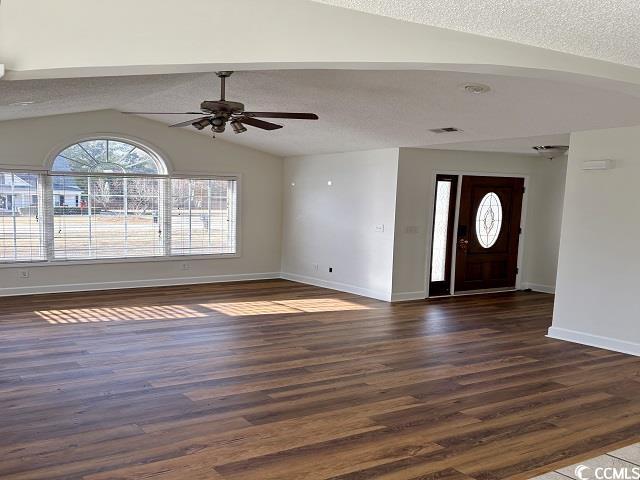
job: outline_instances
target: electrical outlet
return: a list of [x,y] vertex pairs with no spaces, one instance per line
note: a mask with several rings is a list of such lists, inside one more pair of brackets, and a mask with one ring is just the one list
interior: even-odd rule
[[383,233],[385,229],[384,228],[384,224],[377,224],[379,225],[375,225],[375,231],[378,233]]
[[319,265],[317,264],[313,264],[313,270],[317,272],[319,269]]
[[190,265],[189,263],[182,263],[181,265],[181,269],[184,270],[189,270],[191,266]]
[[28,279],[30,276],[30,271],[28,270],[20,270],[18,273],[18,277],[22,279]]

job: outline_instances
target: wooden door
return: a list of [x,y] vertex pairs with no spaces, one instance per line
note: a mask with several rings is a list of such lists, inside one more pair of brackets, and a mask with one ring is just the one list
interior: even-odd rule
[[462,182],[456,248],[455,292],[463,291],[515,287],[517,272],[517,263],[522,203],[524,191],[524,178],[498,177],[464,176]]

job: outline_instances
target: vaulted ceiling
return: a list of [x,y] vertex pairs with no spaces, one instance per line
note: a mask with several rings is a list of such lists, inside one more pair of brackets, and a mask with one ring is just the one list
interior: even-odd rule
[[[192,0],[188,6],[168,1],[159,9],[152,8],[156,0],[116,0],[96,6],[96,12],[81,8],[83,0],[65,0],[30,10],[41,27],[25,38],[24,32],[35,19],[20,13],[40,0],[3,0],[2,9],[11,15],[0,16],[0,62],[7,62],[9,80],[0,80],[0,121],[103,109],[147,111],[196,111],[201,101],[218,98],[218,81],[212,70],[238,69],[229,82],[228,98],[243,102],[252,110],[311,111],[320,115],[320,121],[283,121],[284,129],[272,132],[253,129],[237,136],[228,131],[219,138],[283,156],[407,146],[527,152],[534,143],[566,142],[567,132],[640,124],[640,69],[595,59],[640,66],[640,3],[615,1],[521,0],[502,1],[470,0],[243,0]],[[492,91],[482,95],[468,95],[460,86],[472,82],[488,84]],[[215,18],[225,19],[215,27],[221,42],[187,32],[209,29]],[[166,124],[189,120],[189,116],[148,116]],[[446,135],[432,134],[429,129],[454,126],[464,131]],[[92,35],[102,20],[109,24],[109,36]],[[247,33],[237,37],[239,23]],[[25,106],[11,104],[35,102]]]
[[[640,98],[598,88],[555,81],[505,76],[432,71],[294,70],[237,72],[228,80],[227,93],[229,99],[243,102],[249,110],[310,111],[320,115],[319,121],[283,120],[284,129],[268,132],[252,128],[236,136],[230,129],[218,138],[284,156],[373,149],[403,146],[418,147],[472,148],[501,150],[499,139],[552,135],[546,140],[522,140],[519,144],[506,143],[507,151],[529,151],[534,143],[547,143],[570,131],[640,124]],[[125,111],[176,112],[197,110],[202,99],[218,99],[220,83],[214,74],[188,74],[14,81],[2,83],[3,104],[31,100],[37,103],[27,106],[6,106],[0,109],[1,120],[105,109]],[[469,94],[461,87],[469,82],[487,84],[492,90],[485,94]],[[151,119],[168,124],[190,119],[193,115],[149,115]],[[436,135],[428,130],[441,127],[458,127],[464,132]],[[475,142],[467,147],[447,146],[462,142]],[[207,129],[200,134],[212,135]]]
[[481,35],[598,59],[640,67],[640,2],[616,0],[447,0],[312,0],[318,2],[407,21]]

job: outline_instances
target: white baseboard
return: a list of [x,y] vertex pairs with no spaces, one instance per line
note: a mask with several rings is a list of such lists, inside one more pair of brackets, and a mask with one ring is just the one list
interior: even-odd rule
[[530,289],[537,292],[547,293],[551,294],[555,294],[555,285],[547,285],[532,283],[524,282],[521,288],[524,289]]
[[389,292],[378,291],[364,288],[353,285],[330,281],[313,277],[284,272],[280,274],[280,278],[297,282],[321,287],[345,292],[372,298],[385,301],[391,301],[391,293]]
[[259,273],[184,277],[135,280],[131,280],[110,282],[102,282],[75,284],[63,284],[31,286],[8,288],[0,288],[0,297],[5,296],[9,296],[56,293],[134,288],[164,286],[187,285],[193,284],[216,283],[255,280],[276,279],[281,278],[279,272],[269,272],[267,273]]
[[[425,291],[391,293],[364,288],[354,285],[330,281],[318,278],[283,272],[267,272],[261,273],[219,275],[188,277],[162,278],[74,284],[41,285],[5,288],[0,288],[0,297],[10,296],[56,293],[150,287],[243,281],[271,279],[281,278],[301,283],[327,288],[390,302],[395,302],[415,300],[421,300],[425,298]],[[554,293],[555,287],[535,284],[524,284],[522,288],[529,288],[533,290],[548,293]]]
[[618,352],[636,356],[640,356],[640,344],[624,340],[601,336],[553,326],[549,328],[547,337],[555,339],[562,340]]
[[396,302],[416,300],[425,300],[426,296],[424,291],[418,291],[414,292],[403,292],[393,293],[391,297],[391,302]]

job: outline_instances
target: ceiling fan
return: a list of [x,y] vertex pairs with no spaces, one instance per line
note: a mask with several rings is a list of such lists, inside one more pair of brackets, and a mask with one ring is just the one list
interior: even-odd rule
[[200,115],[200,117],[171,125],[169,127],[179,127],[192,126],[199,130],[210,126],[215,138],[215,133],[223,133],[228,122],[236,135],[247,131],[246,125],[266,130],[276,130],[284,126],[259,119],[262,118],[278,118],[287,119],[318,120],[318,115],[311,113],[263,112],[257,112],[245,111],[245,107],[242,103],[226,100],[226,79],[232,75],[233,71],[221,71],[215,73],[221,79],[221,98],[217,101],[206,100],[201,103],[199,112],[122,112],[126,114],[164,115],[185,114]]

